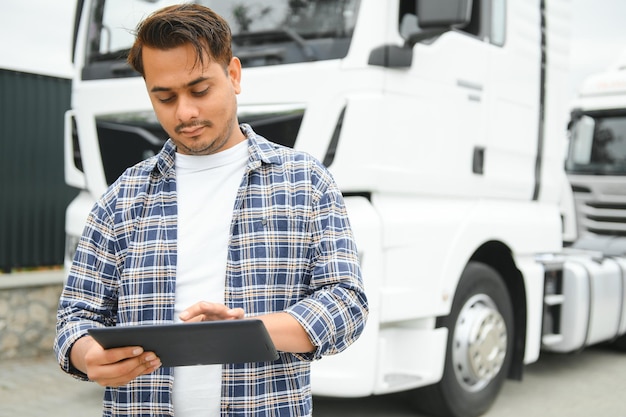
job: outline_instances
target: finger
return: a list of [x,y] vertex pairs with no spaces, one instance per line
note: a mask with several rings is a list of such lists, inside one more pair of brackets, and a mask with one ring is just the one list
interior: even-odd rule
[[221,309],[212,313],[203,313],[190,318],[183,320],[187,323],[192,323],[204,321],[229,320],[240,319],[244,318],[245,314],[243,309],[239,308],[233,309],[224,308],[223,310]]
[[128,346],[130,347],[125,347],[109,349],[103,350],[101,355],[99,356],[101,361],[100,364],[104,365],[113,364],[122,361],[126,359],[138,357],[144,353],[143,348],[139,346]]
[[226,318],[228,309],[227,307],[221,304],[213,303],[203,301],[193,305],[182,312],[179,317],[182,321],[189,322],[194,322],[208,320],[216,320]]
[[113,364],[129,358],[137,357],[143,353],[143,349],[137,346],[131,347],[126,347],[110,349],[104,349],[97,343],[93,343],[86,352],[84,361],[88,369],[94,369],[98,367]]
[[205,314],[201,314],[192,317],[188,319],[184,320],[187,323],[194,323],[198,322],[207,321],[209,320]]
[[233,308],[235,309],[230,309],[225,313],[227,314],[227,318],[232,319],[243,319],[245,316],[245,311],[241,308]]
[[104,386],[118,386],[123,385],[145,372],[151,372],[160,366],[160,361],[153,352],[146,352],[140,347],[136,346],[108,349],[104,349],[97,344],[93,344],[85,358],[85,362],[87,366],[87,374],[90,379]]
[[130,370],[127,375],[131,380],[135,378],[140,375],[147,374],[151,373],[157,369],[161,366],[161,362],[157,355],[152,352],[146,352],[145,354],[138,358],[136,364],[134,359],[128,360],[129,364],[135,366]]
[[198,321],[197,317],[203,314],[205,309],[208,308],[209,303],[203,302],[198,303],[194,304],[183,311],[179,316],[180,319],[184,321]]
[[103,386],[119,387],[126,384],[141,375],[152,373],[161,366],[160,359],[152,352],[147,352],[139,356],[127,359],[111,364],[102,366],[94,370],[93,375],[93,379],[90,375],[91,379]]

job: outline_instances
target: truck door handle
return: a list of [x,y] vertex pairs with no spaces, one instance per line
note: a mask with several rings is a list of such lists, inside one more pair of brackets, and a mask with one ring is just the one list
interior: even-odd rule
[[485,174],[484,173],[484,165],[485,151],[484,147],[475,146],[474,149],[473,154],[472,169],[473,173],[481,175]]

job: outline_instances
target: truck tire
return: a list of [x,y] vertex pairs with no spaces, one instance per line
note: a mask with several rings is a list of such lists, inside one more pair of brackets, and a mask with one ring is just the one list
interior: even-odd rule
[[441,417],[473,417],[481,415],[489,409],[499,393],[506,378],[510,366],[513,347],[513,313],[508,291],[500,276],[493,268],[478,262],[469,262],[462,275],[453,302],[450,314],[437,320],[437,327],[448,327],[448,338],[445,364],[442,379],[436,384],[415,390],[411,394],[410,400],[420,412]]

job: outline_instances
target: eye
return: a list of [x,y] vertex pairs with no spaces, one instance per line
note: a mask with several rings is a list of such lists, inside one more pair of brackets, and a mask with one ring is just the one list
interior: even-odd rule
[[207,94],[209,90],[208,86],[207,88],[204,89],[200,91],[192,91],[192,94],[197,97],[203,96]]
[[164,104],[170,103],[170,102],[174,101],[175,97],[176,96],[168,96],[170,97],[163,98],[157,97],[158,101]]

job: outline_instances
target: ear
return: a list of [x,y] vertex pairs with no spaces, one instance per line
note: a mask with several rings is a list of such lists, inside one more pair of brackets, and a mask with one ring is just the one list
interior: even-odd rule
[[239,94],[241,91],[240,80],[241,82],[241,62],[237,57],[233,57],[231,60],[227,69],[228,74],[236,94]]

